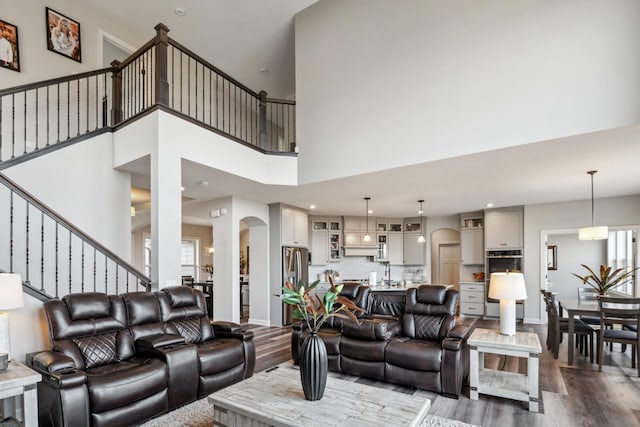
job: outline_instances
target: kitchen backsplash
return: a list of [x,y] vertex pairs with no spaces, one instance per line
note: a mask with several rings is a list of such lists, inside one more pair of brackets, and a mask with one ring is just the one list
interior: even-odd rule
[[[326,270],[330,270],[339,271],[339,280],[360,279],[368,279],[370,271],[375,271],[378,281],[385,279],[384,275],[385,271],[385,264],[372,261],[372,257],[344,257],[341,262],[333,262],[323,266],[309,266],[309,280],[312,282],[318,279],[318,275],[325,273]],[[424,272],[424,268],[417,266],[404,267],[391,265],[391,280],[411,280],[418,281],[415,278]],[[424,278],[423,282],[429,282],[428,278]]]

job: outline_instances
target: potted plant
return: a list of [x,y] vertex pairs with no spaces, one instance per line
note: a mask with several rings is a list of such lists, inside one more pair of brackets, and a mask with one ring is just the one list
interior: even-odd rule
[[326,379],[328,368],[327,354],[325,344],[318,335],[319,330],[326,320],[333,316],[358,321],[353,311],[364,311],[348,299],[339,295],[344,285],[335,286],[330,275],[329,277],[330,289],[326,292],[322,300],[314,291],[320,281],[316,280],[308,286],[301,279],[296,286],[288,281],[282,289],[281,299],[284,303],[295,306],[293,317],[303,321],[311,333],[304,341],[301,348],[299,361],[301,380],[306,400],[318,400],[322,398],[326,384]]
[[603,265],[600,266],[599,274],[596,274],[591,268],[584,264],[580,264],[590,273],[584,276],[575,273],[571,273],[578,278],[584,283],[597,290],[600,295],[606,295],[609,290],[627,283],[632,279],[634,270],[628,270],[625,268],[621,268],[617,269],[612,272],[612,267]]

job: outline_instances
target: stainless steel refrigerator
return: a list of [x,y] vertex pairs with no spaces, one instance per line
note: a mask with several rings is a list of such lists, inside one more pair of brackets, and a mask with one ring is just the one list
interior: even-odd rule
[[[289,247],[283,247],[283,253],[282,260],[283,264],[282,271],[282,286],[287,280],[296,286],[301,279],[308,285],[308,258],[309,256],[307,248]],[[283,325],[288,325],[292,323],[293,317],[294,307],[283,303],[282,312]]]

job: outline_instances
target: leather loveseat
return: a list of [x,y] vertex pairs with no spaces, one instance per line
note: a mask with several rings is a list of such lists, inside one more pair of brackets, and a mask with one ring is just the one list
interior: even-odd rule
[[[357,323],[352,321],[344,321],[337,327],[322,327],[318,334],[326,344],[330,370],[432,391],[456,398],[461,394],[463,382],[469,371],[468,349],[466,343],[470,331],[467,326],[455,325],[455,313],[459,293],[442,286],[424,285],[417,288],[407,289],[401,315],[391,315],[387,313],[369,313]],[[292,335],[292,352],[294,363],[298,364],[298,353],[304,339],[308,334],[301,325],[295,325]],[[365,307],[377,307],[369,301]],[[394,303],[393,310],[397,311],[398,305]]]
[[228,322],[209,323],[204,296],[201,291],[179,285],[153,293],[129,293],[116,296],[99,293],[70,294],[44,303],[44,309],[49,325],[51,350],[27,354],[27,363],[44,376],[38,387],[39,425],[73,427],[132,426],[181,406],[252,375],[255,364],[255,351],[252,333],[241,330],[239,325]]

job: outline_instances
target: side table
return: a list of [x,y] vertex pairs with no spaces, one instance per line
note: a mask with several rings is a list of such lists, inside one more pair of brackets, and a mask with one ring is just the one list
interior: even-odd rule
[[[5,417],[16,415],[21,415],[24,427],[38,427],[38,408],[36,384],[41,381],[41,375],[35,371],[13,359],[9,364],[7,370],[0,372],[0,399],[5,400],[3,403]],[[8,403],[5,399],[18,397],[16,396],[22,396],[23,404],[22,408],[16,411],[15,406]]]
[[[468,344],[470,348],[470,398],[478,401],[479,393],[528,402],[530,412],[539,412],[539,355],[542,350],[538,337],[535,333],[519,332],[512,336],[502,335],[496,330],[476,328],[468,339]],[[489,369],[484,369],[484,353],[491,353],[526,358],[528,362],[527,374],[523,374]]]

